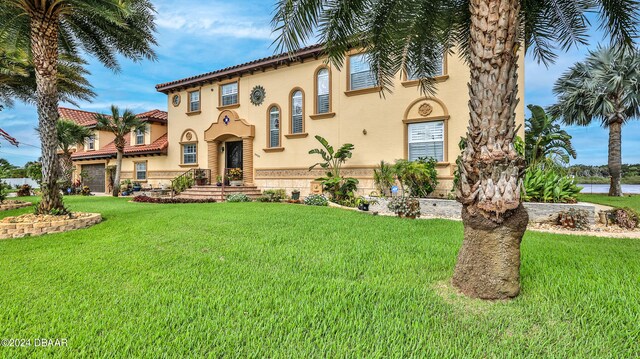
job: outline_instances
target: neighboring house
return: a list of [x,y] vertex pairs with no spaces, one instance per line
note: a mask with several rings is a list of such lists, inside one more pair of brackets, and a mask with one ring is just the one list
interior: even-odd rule
[[[146,132],[132,133],[127,137],[122,166],[122,179],[128,179],[145,183],[150,181],[165,182],[169,181],[173,178],[173,174],[163,177],[163,173],[158,171],[151,173],[148,168],[164,168],[166,160],[168,147],[167,134],[167,113],[158,109],[135,115],[146,123]],[[83,144],[79,144],[71,156],[76,167],[75,176],[84,176],[83,181],[95,192],[102,192],[109,191],[112,185],[107,168],[115,165],[117,152],[113,141],[115,136],[109,131],[95,131],[93,136]],[[95,128],[97,113],[65,108],[59,108],[60,118],[72,121],[84,126]]]
[[[359,191],[366,194],[374,191],[373,170],[382,160],[392,162],[397,159],[416,159],[420,157],[434,157],[438,162],[439,194],[444,195],[451,189],[460,138],[465,136],[469,119],[468,100],[469,69],[457,55],[448,55],[443,58],[440,74],[435,74],[437,93],[433,98],[421,94],[418,81],[404,71],[398,75],[391,92],[381,93],[364,55],[357,51],[349,52],[341,69],[329,64],[319,44],[299,50],[293,57],[282,54],[196,76],[157,85],[156,90],[167,95],[168,114],[148,116],[151,129],[141,147],[129,145],[125,154],[123,177],[146,182],[147,187],[169,186],[172,179],[189,170],[197,168],[210,169],[213,177],[224,174],[225,168],[243,168],[244,185],[254,185],[261,189],[273,188],[298,189],[305,195],[319,188],[315,179],[323,175],[322,169],[308,170],[310,165],[320,160],[320,156],[307,154],[310,150],[321,146],[313,136],[322,135],[335,147],[349,142],[355,145],[353,157],[347,161],[342,174],[360,179]],[[95,172],[104,171],[102,166],[114,164],[115,154],[109,135],[98,133],[92,150],[84,148],[73,155],[76,163],[86,169],[96,166]],[[524,62],[521,57],[518,79],[521,101],[516,110],[516,121],[522,137],[524,129]]]

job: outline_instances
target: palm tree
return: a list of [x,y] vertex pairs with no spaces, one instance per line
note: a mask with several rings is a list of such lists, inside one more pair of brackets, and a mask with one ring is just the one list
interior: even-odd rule
[[60,157],[61,177],[64,183],[70,184],[73,170],[73,163],[71,158],[72,148],[81,143],[83,143],[93,134],[91,130],[74,122],[60,119],[56,124],[56,131],[58,140],[59,148],[62,153]]
[[531,112],[531,117],[526,119],[525,142],[525,158],[529,167],[536,167],[540,165],[547,167],[552,167],[557,168],[569,164],[570,158],[576,158],[577,154],[571,142],[572,136],[562,129],[558,123],[558,119],[548,115],[542,107],[535,105],[529,105],[528,107]]
[[100,114],[96,115],[97,122],[96,127],[97,130],[108,131],[114,134],[114,144],[117,150],[116,169],[113,190],[113,196],[118,197],[120,190],[120,179],[122,160],[126,143],[126,137],[133,131],[146,131],[146,125],[129,110],[125,110],[121,117],[120,112],[117,106],[111,105],[111,116],[107,116]]
[[558,98],[557,104],[551,106],[550,111],[552,115],[561,117],[566,125],[588,126],[594,118],[600,121],[602,127],[609,129],[608,165],[610,176],[610,183],[609,196],[622,196],[621,181],[622,172],[621,145],[621,134],[622,126],[631,119],[637,119],[640,115],[640,54],[639,50],[622,49],[610,47],[599,49],[590,53],[585,61],[578,62],[559,78],[554,87],[554,92]]
[[436,90],[428,75],[435,72],[443,46],[448,52],[455,48],[464,56],[470,67],[469,99],[470,117],[466,145],[459,168],[458,199],[463,205],[465,236],[453,277],[453,284],[464,293],[473,297],[492,299],[515,297],[519,292],[520,243],[529,218],[521,203],[520,190],[526,161],[515,150],[513,143],[516,136],[515,111],[518,101],[517,76],[519,49],[522,44],[540,61],[549,62],[554,60],[555,43],[564,49],[574,45],[586,43],[589,24],[585,12],[600,9],[603,29],[613,35],[614,42],[630,46],[637,33],[638,6],[636,0],[538,1],[510,0],[356,0],[344,1],[314,0],[279,0],[272,24],[278,35],[276,42],[278,50],[284,49],[292,53],[313,37],[320,39],[331,62],[337,67],[341,67],[346,52],[353,48],[361,48],[367,51],[372,70],[383,88],[388,91],[400,70],[410,68],[421,78],[421,87],[426,93]]
[[107,67],[115,70],[119,69],[117,54],[135,60],[154,59],[155,55],[151,46],[155,44],[154,8],[149,0],[2,0],[0,4],[0,43],[15,49],[29,49],[35,70],[36,96],[42,152],[43,177],[41,185],[42,197],[37,213],[66,212],[57,183],[58,175],[56,123],[58,119],[57,111],[59,98],[58,77],[58,61],[61,54],[78,57],[82,53],[93,55]]

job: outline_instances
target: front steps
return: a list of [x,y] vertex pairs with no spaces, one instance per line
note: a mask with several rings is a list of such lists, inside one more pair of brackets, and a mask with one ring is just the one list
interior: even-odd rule
[[224,197],[222,191],[222,186],[210,185],[204,185],[202,186],[194,186],[182,192],[175,197],[178,198],[199,199],[212,198],[218,201],[224,201],[229,194],[238,193],[245,193],[249,198],[254,199],[262,195],[261,191],[255,186],[225,186],[224,191]]

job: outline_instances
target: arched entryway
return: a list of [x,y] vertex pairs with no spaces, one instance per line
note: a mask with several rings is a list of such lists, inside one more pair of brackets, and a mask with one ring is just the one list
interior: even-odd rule
[[[235,167],[241,165],[243,172],[243,180],[245,185],[253,185],[254,180],[253,165],[253,142],[255,135],[255,126],[249,124],[244,120],[239,118],[238,114],[234,111],[230,110],[225,110],[219,116],[217,120],[205,131],[204,138],[208,145],[208,166],[214,175],[221,174],[223,169],[230,166]],[[223,145],[226,149],[224,156],[220,155]]]

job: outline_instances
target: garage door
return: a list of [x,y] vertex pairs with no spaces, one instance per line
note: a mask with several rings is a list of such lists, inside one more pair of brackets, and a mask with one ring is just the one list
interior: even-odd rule
[[88,186],[92,192],[105,192],[105,164],[91,164],[89,165],[82,165],[82,172],[84,185]]

